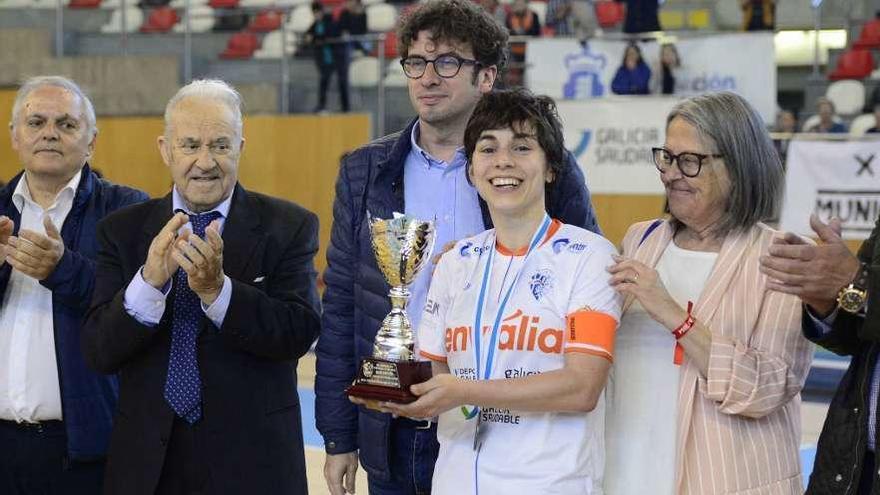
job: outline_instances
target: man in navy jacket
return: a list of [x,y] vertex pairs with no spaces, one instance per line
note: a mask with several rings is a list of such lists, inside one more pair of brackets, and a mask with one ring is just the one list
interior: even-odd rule
[[[406,129],[363,146],[344,159],[339,172],[325,282],[323,325],[317,348],[316,421],[325,442],[326,458],[324,474],[333,495],[353,492],[358,458],[368,473],[370,494],[428,494],[437,453],[436,423],[397,418],[352,404],[343,392],[353,381],[360,359],[372,354],[373,340],[384,316],[390,311],[389,288],[377,266],[370,243],[367,213],[376,218],[390,218],[394,212],[404,212],[419,218],[436,220],[435,255],[448,242],[476,234],[492,226],[486,206],[466,179],[463,137],[465,126],[479,98],[492,89],[505,60],[507,32],[475,4],[466,0],[445,0],[424,4],[407,18],[399,29],[400,50],[411,101],[419,116]],[[583,174],[569,153],[563,171],[548,187],[548,213],[562,221],[598,232]],[[408,311],[413,327],[417,327],[432,269],[426,267],[413,285]]]
[[0,494],[95,494],[100,493],[104,462],[118,390],[116,377],[99,375],[86,368],[78,339],[82,318],[90,302],[94,285],[97,221],[120,207],[148,199],[145,193],[97,178],[87,163],[94,149],[97,131],[93,106],[74,82],[60,77],[38,77],[27,81],[19,91],[14,104],[11,124],[12,144],[25,169],[0,191],[0,313]]

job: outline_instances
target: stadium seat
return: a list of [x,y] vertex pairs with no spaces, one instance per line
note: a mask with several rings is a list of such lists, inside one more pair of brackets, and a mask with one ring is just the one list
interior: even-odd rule
[[[187,0],[171,0],[169,6],[175,9],[185,9],[186,4]],[[203,6],[208,6],[208,0],[189,0],[190,9]],[[180,17],[183,18],[182,11]]]
[[253,56],[256,59],[278,59],[286,54],[289,55],[294,53],[296,49],[295,35],[292,33],[287,33],[287,49],[283,50],[282,30],[279,29],[266,34],[262,41],[260,49],[255,52]]
[[263,33],[277,30],[281,27],[283,19],[283,13],[279,10],[269,9],[271,10],[263,10],[256,14],[248,28],[249,31],[254,32],[259,32]]
[[[209,32],[213,27],[215,21],[214,16],[214,10],[206,4],[200,6],[191,8],[190,31],[196,33]],[[174,25],[173,32],[180,33],[185,32],[185,14],[181,13],[181,21]]]
[[367,87],[374,87],[378,84],[379,76],[379,71],[378,60],[374,57],[363,57],[352,61],[349,68],[349,80],[352,87],[364,88]]
[[843,80],[833,82],[828,86],[825,95],[835,106],[837,113],[844,115],[855,115],[862,111],[865,103],[865,88],[863,82],[856,80]]
[[139,30],[143,33],[165,33],[170,31],[179,20],[175,10],[167,6],[165,7],[159,7],[154,9]]
[[[383,45],[384,51],[384,56],[386,59],[397,58],[399,55],[397,49],[397,38],[396,31],[392,31],[385,32],[385,40]],[[378,43],[375,43],[371,52],[370,55],[374,57],[378,57]]]
[[395,7],[386,3],[377,3],[366,7],[367,25],[368,32],[382,32],[389,31],[395,28],[397,20],[397,12]]
[[69,8],[76,9],[81,9],[96,8],[101,6],[101,0],[72,0],[68,5]]
[[850,136],[855,137],[859,137],[865,135],[867,130],[875,126],[876,124],[876,120],[873,114],[863,114],[856,117],[852,122],[849,129]]
[[[133,6],[125,8],[125,19],[126,21],[125,32],[134,32],[138,30],[143,23],[143,13],[139,7]],[[103,33],[121,33],[123,30],[122,22],[123,16],[123,9],[118,9],[113,11],[110,18],[106,24],[101,27],[100,31]]]
[[874,63],[870,51],[863,49],[850,49],[839,56],[836,67],[829,77],[831,80],[852,79],[861,79],[870,75],[874,68]]
[[259,47],[259,40],[256,34],[249,32],[240,32],[232,35],[228,41],[226,49],[218,55],[223,59],[247,59],[252,58],[254,53]]
[[209,0],[208,5],[215,9],[226,8],[235,8],[239,6],[239,0]]
[[290,15],[286,28],[298,34],[302,34],[306,32],[314,21],[314,17],[309,4],[303,4],[294,8]]
[[860,33],[858,40],[853,44],[854,48],[880,48],[880,19],[873,19],[864,24]]
[[617,26],[622,23],[625,17],[625,4],[615,1],[600,1],[595,3],[595,11],[598,24],[603,28],[612,28]]
[[261,9],[275,6],[276,4],[275,0],[240,0],[238,5],[242,8],[248,8]]
[[405,75],[399,59],[395,59],[388,63],[386,72],[385,83],[386,87],[406,87],[408,78]]

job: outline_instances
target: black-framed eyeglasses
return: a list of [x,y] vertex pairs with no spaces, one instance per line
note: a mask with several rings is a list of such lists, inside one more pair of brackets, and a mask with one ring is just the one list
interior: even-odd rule
[[412,79],[418,79],[423,76],[429,63],[432,64],[437,75],[443,78],[452,78],[456,76],[463,65],[472,65],[477,68],[481,65],[478,61],[471,59],[466,59],[453,54],[443,54],[431,60],[421,56],[410,56],[401,60],[400,63],[406,76]]
[[705,160],[709,158],[720,158],[724,156],[720,154],[703,154],[691,152],[683,152],[676,155],[664,148],[656,147],[652,147],[653,160],[657,169],[662,173],[668,170],[674,162],[682,174],[687,177],[692,178],[698,176]]

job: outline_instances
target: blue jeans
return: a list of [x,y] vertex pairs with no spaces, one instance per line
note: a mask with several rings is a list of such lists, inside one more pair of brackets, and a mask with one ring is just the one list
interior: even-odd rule
[[413,422],[403,419],[393,421],[391,428],[390,463],[391,481],[383,481],[370,477],[368,481],[370,495],[427,495],[431,493],[431,485],[435,462],[439,451],[439,444],[436,437],[437,426],[434,422],[430,428],[422,429],[417,428]]

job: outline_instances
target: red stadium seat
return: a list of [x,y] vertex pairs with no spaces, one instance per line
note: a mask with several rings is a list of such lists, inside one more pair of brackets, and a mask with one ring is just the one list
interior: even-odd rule
[[342,14],[346,7],[342,4],[338,4],[333,7],[331,14],[332,20],[338,22],[340,19]]
[[239,0],[210,0],[208,4],[211,7],[216,9],[221,8],[234,8],[239,6]]
[[[399,56],[397,46],[397,36],[395,31],[390,31],[385,33],[384,50],[384,57],[387,59],[394,59]],[[372,50],[369,56],[378,57],[378,46],[374,45]]]
[[258,49],[260,44],[257,35],[251,32],[234,33],[229,40],[226,48],[219,56],[223,59],[248,59],[252,57],[254,52]]
[[862,79],[868,77],[874,69],[874,62],[870,51],[863,49],[852,49],[841,54],[837,61],[837,65],[833,72],[829,75],[829,79],[833,80],[850,79]]
[[598,24],[603,28],[612,28],[622,23],[625,18],[625,4],[617,1],[600,1],[595,3],[595,11]]
[[880,47],[880,19],[874,19],[869,21],[863,26],[858,39],[853,46],[855,48],[876,48]]
[[74,8],[81,8],[83,9],[88,8],[97,8],[101,5],[101,0],[71,0],[67,7]]
[[139,30],[143,33],[162,33],[169,32],[178,21],[178,17],[176,11],[172,8],[165,6],[154,9]]
[[254,32],[270,32],[278,29],[282,26],[283,17],[280,10],[267,10],[261,11],[257,14],[248,28],[249,31]]

